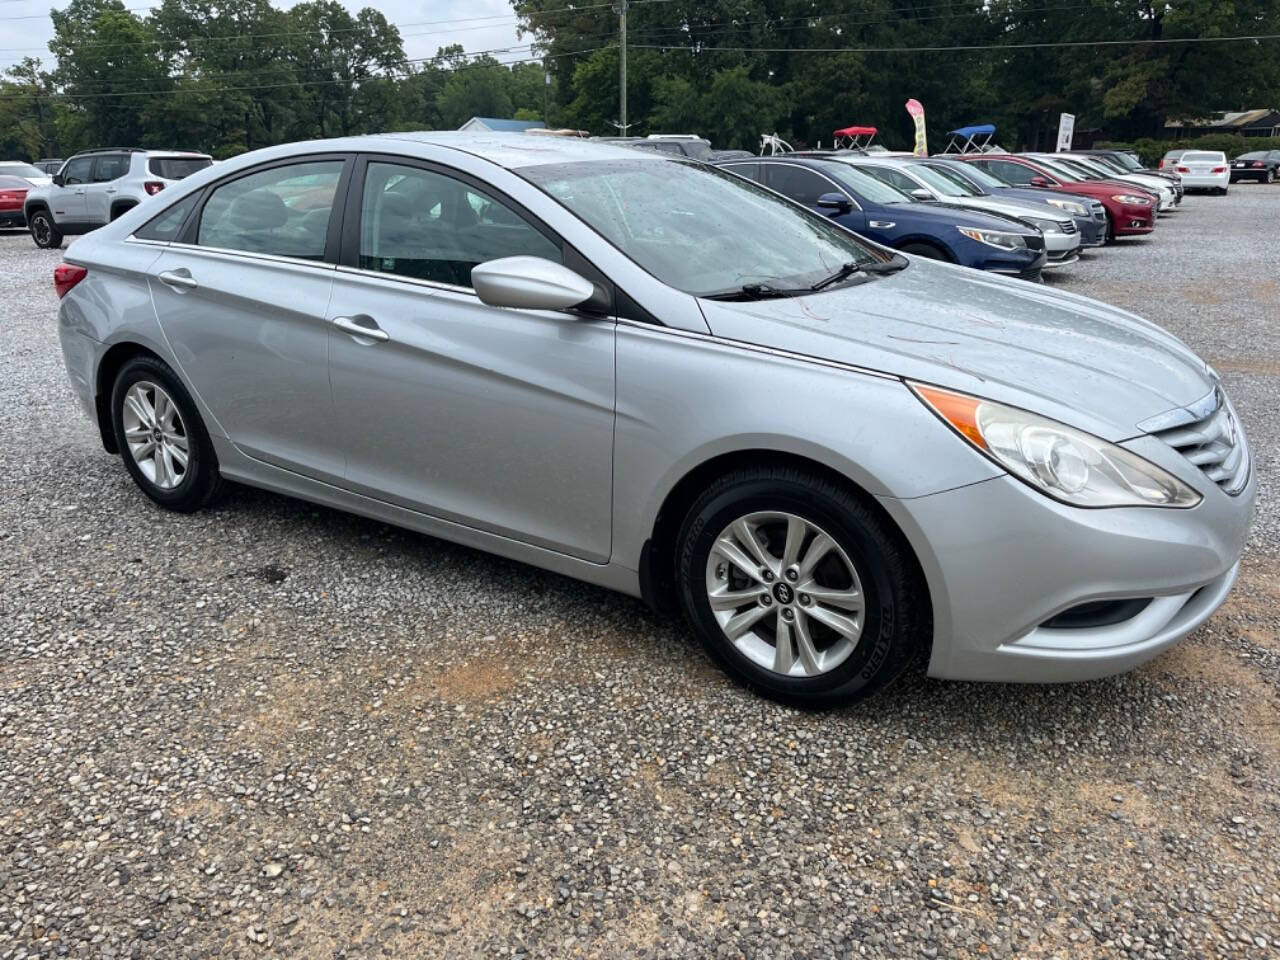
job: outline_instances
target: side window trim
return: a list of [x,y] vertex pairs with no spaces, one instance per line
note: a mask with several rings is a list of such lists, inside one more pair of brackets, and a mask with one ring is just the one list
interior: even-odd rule
[[[355,158],[354,153],[329,151],[313,154],[301,154],[253,166],[236,172],[203,187],[197,203],[186,219],[178,235],[171,241],[171,245],[189,247],[194,249],[215,250],[228,255],[237,255],[257,259],[268,258],[320,266],[334,266],[338,261],[338,249],[342,228],[342,218],[345,208],[342,198],[348,194]],[[330,216],[324,254],[320,260],[316,260],[256,253],[247,251],[199,245],[197,241],[200,222],[206,205],[215,190],[242,178],[285,166],[327,161],[341,161],[343,165],[335,190],[333,211]]]

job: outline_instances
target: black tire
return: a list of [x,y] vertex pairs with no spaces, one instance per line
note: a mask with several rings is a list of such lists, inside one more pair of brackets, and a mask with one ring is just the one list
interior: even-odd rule
[[1275,170],[1268,169],[1265,175],[1265,181],[1268,185],[1274,183],[1275,179]]
[[[225,481],[221,478],[215,452],[195,404],[185,387],[167,364],[152,356],[138,356],[126,362],[117,375],[111,394],[111,412],[113,433],[125,467],[140,489],[156,503],[168,509],[185,513],[193,512],[215,500],[224,489]],[[188,462],[180,482],[170,489],[163,489],[147,477],[134,459],[125,435],[124,414],[125,398],[129,388],[142,380],[162,386],[176,406],[181,419],[188,445]]]
[[63,235],[57,228],[54,220],[48,210],[40,209],[33,213],[29,219],[28,227],[36,246],[42,249],[57,249],[61,247],[63,240]]
[[952,257],[948,255],[946,251],[936,245],[924,242],[909,242],[898,248],[901,252],[947,262],[954,262]]
[[[743,468],[714,481],[691,507],[679,534],[676,569],[677,589],[682,608],[708,653],[730,676],[771,699],[806,708],[824,709],[842,706],[876,692],[896,678],[928,643],[932,617],[924,581],[902,536],[847,488],[797,468]],[[826,531],[855,566],[864,598],[862,631],[850,655],[828,672],[806,677],[782,675],[747,657],[723,632],[711,608],[707,589],[708,563],[716,537],[738,518],[764,511],[792,514]]]

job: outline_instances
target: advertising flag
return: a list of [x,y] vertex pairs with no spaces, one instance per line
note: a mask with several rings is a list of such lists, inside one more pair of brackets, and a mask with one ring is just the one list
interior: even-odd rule
[[928,156],[924,110],[922,105],[918,100],[910,99],[906,103],[906,109],[913,119],[915,128],[914,156]]

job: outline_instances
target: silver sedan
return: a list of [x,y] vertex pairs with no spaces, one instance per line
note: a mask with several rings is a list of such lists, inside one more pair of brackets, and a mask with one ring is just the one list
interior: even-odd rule
[[1146,661],[1206,620],[1231,590],[1253,512],[1254,484],[1246,440],[1216,374],[1176,338],[1128,313],[1093,301],[879,248],[755,183],[688,161],[587,142],[479,134],[419,133],[294,144],[251,153],[209,168],[74,244],[55,273],[65,365],[85,411],[148,498],[178,512],[208,505],[227,480],[251,484],[454,540],[638,596],[686,617],[713,657],[733,676],[776,699],[824,707],[880,689],[920,655],[934,677],[1051,682],[1104,676]]

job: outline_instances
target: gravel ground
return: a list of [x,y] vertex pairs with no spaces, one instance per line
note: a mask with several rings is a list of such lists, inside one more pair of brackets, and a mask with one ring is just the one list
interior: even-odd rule
[[139,494],[75,407],[60,363],[50,271],[59,258],[14,232],[0,239],[0,957],[130,957],[1181,957],[1273,955],[1280,940],[1280,634],[1276,466],[1280,304],[1280,187],[1240,186],[1227,198],[1193,196],[1149,238],[1096,253],[1051,283],[1122,304],[1174,329],[1222,371],[1252,436],[1262,484],[1259,517],[1239,588],[1206,628],[1144,669],[1106,682],[1045,688],[939,683],[916,671],[883,695],[846,711],[813,716],[744,693],[712,668],[686,632],[623,597],[424,537],[244,488],[215,510],[187,518],[161,512]]

